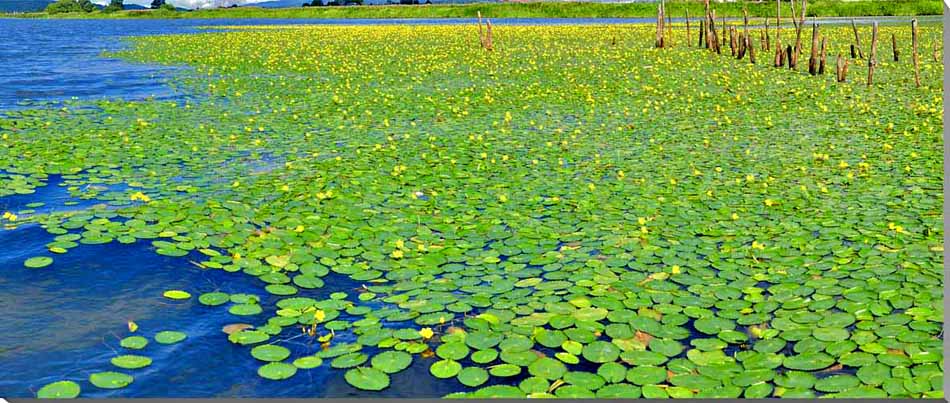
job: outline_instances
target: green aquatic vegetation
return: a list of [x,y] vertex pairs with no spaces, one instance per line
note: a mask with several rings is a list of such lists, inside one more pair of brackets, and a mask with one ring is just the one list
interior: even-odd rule
[[155,341],[161,344],[174,344],[182,341],[188,337],[185,333],[176,331],[162,331],[157,333],[156,333],[154,337]]
[[148,357],[136,355],[121,355],[111,359],[111,362],[114,366],[125,369],[137,369],[146,367],[152,364],[152,359]]
[[133,377],[129,375],[121,373],[109,371],[101,372],[94,373],[89,376],[89,382],[98,388],[109,389],[118,389],[126,387],[133,382]]
[[[921,88],[914,87],[911,64],[881,59],[874,85],[868,89],[855,59],[849,83],[738,60],[681,45],[654,50],[649,26],[499,27],[493,53],[480,50],[473,26],[284,27],[137,38],[119,56],[135,61],[191,65],[175,81],[202,101],[99,101],[93,111],[68,102],[64,110],[9,113],[18,130],[3,130],[0,169],[16,174],[1,179],[33,190],[57,174],[78,197],[94,197],[105,205],[67,212],[19,214],[14,225],[41,225],[55,237],[50,247],[60,254],[89,243],[138,242],[181,261],[250,278],[261,288],[253,294],[201,293],[195,309],[224,309],[256,325],[227,334],[227,339],[264,363],[257,373],[268,380],[288,379],[299,369],[337,370],[355,388],[376,392],[411,365],[425,365],[432,382],[456,382],[465,390],[450,397],[735,397],[888,396],[939,397],[942,372],[942,64],[921,57]],[[831,55],[846,54],[851,27],[821,26]],[[301,355],[277,345],[296,336],[324,347]],[[937,42],[941,27],[921,26],[922,50]],[[904,26],[880,27],[905,47],[911,35]],[[316,297],[343,277],[359,286]],[[158,334],[155,341],[183,340],[184,334]],[[117,182],[130,186],[126,191],[104,188]]]
[[148,339],[142,336],[130,336],[124,338],[120,340],[120,346],[128,349],[139,350],[144,348],[149,344]]
[[49,266],[53,263],[53,259],[49,257],[33,257],[26,260],[23,265],[28,268],[41,268]]
[[163,293],[164,297],[175,300],[183,300],[191,298],[191,294],[185,291],[179,290],[168,290]]
[[45,385],[37,391],[37,398],[43,399],[46,398],[52,399],[59,398],[74,398],[79,396],[81,390],[80,385],[72,381],[58,381]]

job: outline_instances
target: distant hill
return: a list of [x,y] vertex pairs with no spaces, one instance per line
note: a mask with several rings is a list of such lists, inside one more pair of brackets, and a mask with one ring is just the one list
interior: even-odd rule
[[[44,11],[45,7],[56,0],[0,0],[0,12],[29,12]],[[148,9],[148,7],[135,4],[125,4],[123,9],[130,10],[137,10]],[[101,9],[103,5],[97,5],[97,7]]]
[[48,4],[52,2],[51,0],[0,0],[0,12],[29,12],[42,11]]

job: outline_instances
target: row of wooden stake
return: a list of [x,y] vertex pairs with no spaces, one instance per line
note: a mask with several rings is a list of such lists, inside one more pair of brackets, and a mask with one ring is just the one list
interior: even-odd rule
[[[722,48],[728,43],[732,57],[741,60],[748,54],[751,63],[756,64],[755,47],[748,26],[748,13],[743,9],[743,28],[740,34],[735,26],[728,26],[728,42],[725,34],[720,38],[720,30],[726,31],[725,16],[720,19],[722,28],[717,29],[715,10],[710,9],[709,0],[704,0],[705,18],[700,21],[698,46],[722,55]],[[800,14],[795,11],[795,0],[791,0],[792,20],[795,31],[794,47],[789,44],[784,49],[781,45],[781,0],[776,0],[777,5],[775,42],[776,46],[773,64],[775,68],[784,68],[797,69],[799,58],[802,52],[802,33],[805,23],[807,0],[803,0]],[[818,22],[812,22],[812,41],[808,69],[810,75],[821,75],[825,74],[827,38],[820,35]],[[666,14],[665,2],[661,1],[658,7],[655,47],[663,48],[672,46],[671,18]],[[877,66],[878,22],[872,24],[871,50],[868,59],[868,87],[873,84],[874,71]],[[914,67],[914,78],[916,85],[920,86],[918,43],[918,24],[916,18],[912,22],[912,59]],[[836,78],[838,82],[846,82],[850,60],[838,54],[836,64]],[[856,42],[851,45],[851,59],[864,58],[858,31],[853,19],[852,26]],[[760,42],[762,51],[770,51],[771,43],[767,18],[764,32],[760,32]],[[900,53],[897,46],[896,36],[891,34],[893,61],[898,62]],[[686,31],[687,39],[692,36],[689,13],[687,9],[686,14]],[[935,43],[933,54],[934,60],[939,63],[939,52]]]

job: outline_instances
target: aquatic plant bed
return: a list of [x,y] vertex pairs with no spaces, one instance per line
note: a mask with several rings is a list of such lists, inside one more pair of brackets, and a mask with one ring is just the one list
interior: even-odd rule
[[[29,257],[12,270],[58,270],[57,260],[85,244],[142,244],[190,269],[217,271],[258,284],[258,293],[207,292],[207,284],[169,288],[154,299],[233,314],[235,322],[216,337],[242,349],[265,382],[299,383],[308,371],[332,371],[368,397],[392,387],[392,377],[414,365],[425,365],[431,383],[451,383],[451,397],[943,397],[942,64],[931,55],[943,26],[921,26],[920,88],[914,85],[909,26],[881,26],[881,38],[894,36],[903,57],[895,63],[882,39],[873,85],[866,85],[866,61],[854,59],[848,80],[771,66],[771,52],[761,51],[758,65],[698,48],[678,26],[665,49],[655,49],[653,26],[495,26],[492,52],[480,47],[477,26],[354,26],[278,27],[138,38],[119,57],[138,62],[192,66],[175,83],[202,101],[74,102],[61,108],[8,111],[0,122],[0,193],[36,210],[7,211],[1,222],[11,232],[41,225],[50,235],[49,252]],[[130,318],[110,370],[61,380],[36,390],[39,397],[72,397],[103,389],[120,391],[159,359],[148,356],[151,347],[178,344],[188,349],[188,332],[174,327],[144,328]],[[51,179],[105,204],[62,211],[22,202]],[[830,55],[850,59],[851,27],[823,27]],[[335,286],[344,277],[352,286],[318,297],[315,291]],[[288,340],[318,347],[304,356]]]

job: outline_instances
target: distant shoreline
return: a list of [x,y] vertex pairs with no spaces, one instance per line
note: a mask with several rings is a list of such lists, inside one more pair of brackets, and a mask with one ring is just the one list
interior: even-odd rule
[[[44,12],[30,13],[2,13],[0,18],[78,19],[205,19],[228,18],[262,18],[289,19],[294,18],[331,19],[474,18],[480,13],[487,18],[632,18],[655,17],[657,4],[644,2],[629,3],[529,2],[522,3],[431,4],[427,5],[391,5],[335,6],[279,8],[243,7],[188,11],[129,10],[112,13],[93,12],[87,13],[48,14]],[[829,17],[892,16],[942,15],[943,7],[941,0],[865,0],[844,2],[839,0],[814,0],[808,2],[807,16]],[[764,1],[760,3],[711,3],[718,16],[729,17],[742,17],[744,6],[751,17],[775,17],[775,2]],[[691,17],[700,17],[703,13],[702,1],[673,0],[667,2],[667,13],[673,17],[682,18],[688,10]],[[783,2],[782,17],[786,18],[791,15],[791,10]]]

